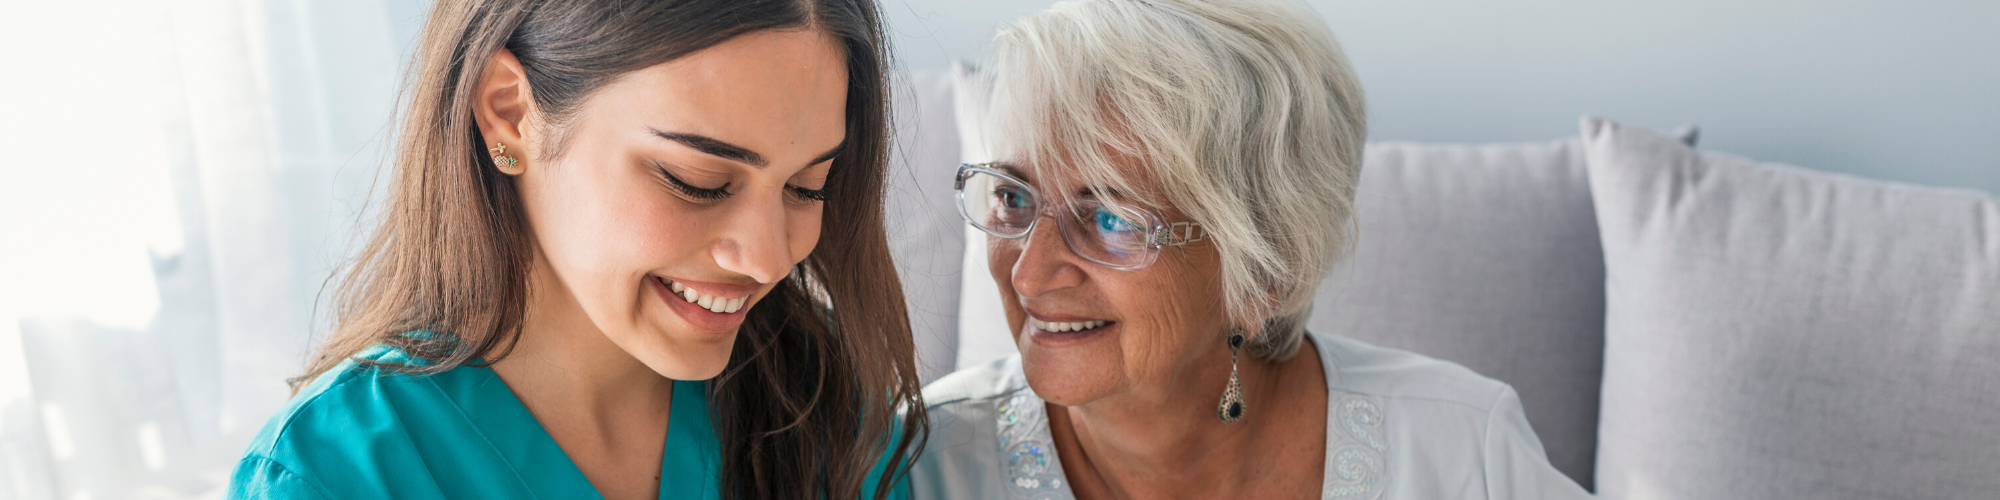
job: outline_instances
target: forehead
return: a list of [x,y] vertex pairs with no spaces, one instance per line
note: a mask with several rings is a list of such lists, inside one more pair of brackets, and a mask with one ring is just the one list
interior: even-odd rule
[[841,45],[832,36],[820,31],[768,31],[746,34],[680,58],[629,73],[599,91],[587,105],[594,116],[628,134],[648,135],[650,129],[696,134],[739,145],[768,156],[775,165],[804,161],[842,142],[846,131],[847,68]]

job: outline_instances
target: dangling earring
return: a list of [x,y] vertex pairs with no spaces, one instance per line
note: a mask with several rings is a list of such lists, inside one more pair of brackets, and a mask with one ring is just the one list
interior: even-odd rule
[[514,156],[505,154],[506,147],[504,143],[497,143],[488,150],[491,153],[493,162],[498,169],[504,173],[511,175],[521,174],[521,170],[517,168],[518,162]]
[[1245,336],[1242,328],[1232,328],[1228,341],[1228,345],[1231,351],[1231,372],[1227,386],[1218,404],[1217,415],[1223,423],[1236,423],[1241,419],[1246,409],[1242,390],[1238,378],[1237,368],[1238,354],[1245,340]]

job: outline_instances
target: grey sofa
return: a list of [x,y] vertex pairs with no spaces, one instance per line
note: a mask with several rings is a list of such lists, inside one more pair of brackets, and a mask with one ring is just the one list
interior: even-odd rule
[[[1472,145],[1381,143],[1368,148],[1358,197],[1359,239],[1352,257],[1321,287],[1310,328],[1456,362],[1516,387],[1553,465],[1606,498],[2000,498],[2000,201],[1985,193],[1900,185],[1814,172],[1694,150],[1692,129],[1663,134],[1587,117],[1578,136],[1544,143]],[[906,75],[897,95],[897,147],[889,210],[891,232],[927,381],[958,367],[1006,354],[1005,325],[991,325],[990,279],[965,270],[967,233],[952,206],[951,167],[976,155],[977,138],[960,130],[980,108],[978,74],[964,68]]]

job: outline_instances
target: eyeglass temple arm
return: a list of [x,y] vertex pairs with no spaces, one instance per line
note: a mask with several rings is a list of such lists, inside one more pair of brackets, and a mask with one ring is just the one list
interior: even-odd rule
[[973,169],[991,169],[991,163],[961,163],[954,177],[954,190],[962,190],[969,175]]
[[1155,243],[1164,246],[1180,246],[1204,240],[1208,237],[1206,232],[1199,223],[1191,222],[1177,222],[1166,225],[1155,235]]

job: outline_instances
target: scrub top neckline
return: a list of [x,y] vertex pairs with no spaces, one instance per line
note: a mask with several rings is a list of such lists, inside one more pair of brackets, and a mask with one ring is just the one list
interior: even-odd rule
[[[569,498],[581,491],[588,491],[593,498],[603,498],[600,493],[508,386],[490,367],[464,365],[432,377],[444,392],[489,441],[528,489],[541,498]],[[662,452],[658,499],[664,500],[712,500],[719,498],[719,443],[711,420],[704,381],[678,381],[674,382],[666,440]],[[456,372],[465,373],[462,377],[445,376]]]

